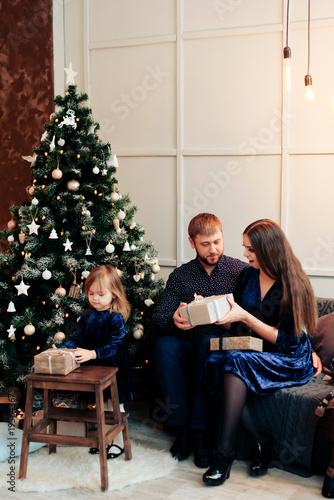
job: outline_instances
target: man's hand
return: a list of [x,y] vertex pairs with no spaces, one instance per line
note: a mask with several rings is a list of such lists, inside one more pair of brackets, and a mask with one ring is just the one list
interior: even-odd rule
[[316,376],[322,372],[322,363],[320,358],[314,351],[312,354],[312,358],[313,366],[315,371],[314,376]]
[[188,330],[194,328],[189,322],[187,318],[182,318],[179,311],[179,308],[188,304],[184,303],[181,303],[179,307],[175,312],[173,316],[174,323],[177,328],[184,330]]
[[94,359],[96,359],[96,351],[94,350],[90,350],[79,348],[77,348],[74,353],[75,359],[79,364]]

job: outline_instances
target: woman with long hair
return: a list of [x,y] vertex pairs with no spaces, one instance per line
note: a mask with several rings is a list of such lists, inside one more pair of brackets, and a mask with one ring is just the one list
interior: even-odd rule
[[244,426],[254,443],[254,457],[250,469],[251,475],[258,476],[266,473],[269,461],[270,441],[259,433],[246,404],[248,393],[254,393],[258,395],[268,395],[281,388],[306,384],[314,374],[311,343],[304,330],[311,333],[315,331],[317,316],[316,300],[309,280],[280,227],[273,220],[261,219],[249,225],[243,233],[244,256],[248,259],[250,265],[242,272],[235,294],[235,301],[230,301],[231,311],[218,322],[233,335],[252,335],[263,339],[263,352],[234,350],[212,353],[205,366],[203,380],[212,393],[217,393],[221,396],[218,439],[213,455],[211,466],[203,475],[203,481],[209,485],[220,485],[229,477],[231,467],[236,454],[237,436],[240,423]]

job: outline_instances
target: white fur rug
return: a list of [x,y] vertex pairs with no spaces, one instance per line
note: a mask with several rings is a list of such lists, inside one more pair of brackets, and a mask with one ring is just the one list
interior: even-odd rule
[[[95,491],[101,491],[99,456],[88,454],[88,448],[82,447],[57,447],[57,453],[49,455],[48,448],[44,447],[39,450],[30,454],[28,460],[27,477],[22,480],[15,479],[15,492],[39,492],[72,489],[81,489]],[[109,491],[121,489],[129,485],[166,476],[174,470],[178,462],[170,456],[169,452],[153,450],[132,442],[132,460],[126,462],[123,454],[116,459],[108,460]],[[11,465],[6,461],[0,463],[0,488],[8,489],[7,483]],[[19,458],[16,458],[15,471],[17,478],[19,470]]]

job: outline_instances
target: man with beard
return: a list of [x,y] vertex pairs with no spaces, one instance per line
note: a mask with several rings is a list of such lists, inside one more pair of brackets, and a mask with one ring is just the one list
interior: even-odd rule
[[220,221],[214,214],[202,213],[191,219],[188,228],[190,246],[196,251],[196,258],[174,270],[170,275],[152,318],[151,331],[154,342],[154,356],[156,373],[165,401],[168,418],[168,425],[176,430],[176,439],[170,451],[173,457],[185,461],[194,450],[194,461],[196,466],[205,468],[210,465],[210,444],[209,435],[211,410],[211,397],[200,383],[200,378],[203,366],[210,353],[210,339],[223,335],[224,331],[221,326],[214,324],[193,327],[187,319],[180,317],[179,306],[192,302],[197,295],[204,297],[233,293],[238,276],[247,264],[239,260],[223,255],[224,247],[222,226]]

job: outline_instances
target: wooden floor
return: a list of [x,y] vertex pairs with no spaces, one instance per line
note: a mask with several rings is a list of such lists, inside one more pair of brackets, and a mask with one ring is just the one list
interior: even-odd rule
[[[172,475],[151,481],[147,481],[117,491],[102,493],[91,493],[78,490],[70,490],[40,494],[34,493],[27,494],[7,492],[1,492],[1,499],[54,500],[64,499],[79,500],[90,500],[106,498],[112,498],[112,500],[125,499],[147,500],[151,499],[158,500],[162,499],[183,500],[213,499],[238,500],[314,500],[323,498],[321,492],[324,475],[316,475],[306,478],[274,468],[270,469],[266,475],[260,478],[253,478],[248,475],[248,463],[241,461],[235,461],[232,467],[230,478],[224,485],[217,487],[210,487],[203,484],[201,477],[205,470],[195,467],[192,458],[180,463]],[[143,403],[131,403],[125,407],[130,413],[129,425],[131,438],[142,445],[156,449],[169,450],[173,440],[173,435],[168,431],[157,429],[149,419],[147,405]]]

